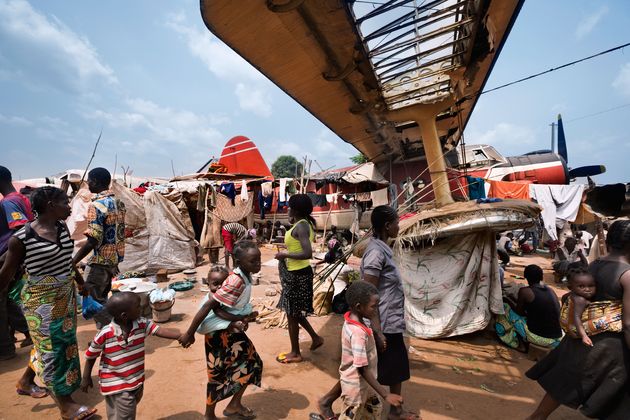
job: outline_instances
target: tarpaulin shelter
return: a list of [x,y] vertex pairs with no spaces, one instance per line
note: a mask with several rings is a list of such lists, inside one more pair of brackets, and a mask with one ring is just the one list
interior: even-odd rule
[[494,314],[503,313],[502,297],[495,237],[495,231],[531,226],[540,213],[540,207],[527,200],[511,200],[502,202],[482,204],[474,202],[456,203],[439,208],[420,212],[400,221],[400,233],[394,244],[394,253],[403,281],[407,330],[411,335],[421,338],[437,338],[453,336],[474,332],[486,327]]
[[[125,246],[125,259],[119,266],[120,272],[131,271],[138,271],[152,273],[160,269],[179,270],[194,267],[196,262],[195,248],[198,244],[195,240],[194,233],[190,226],[190,220],[186,221],[177,205],[156,191],[148,191],[142,196],[113,180],[111,189],[114,193],[124,204],[126,209],[125,220],[126,233]],[[87,189],[81,189],[72,201],[71,206],[73,211],[67,222],[72,237],[76,240],[85,240],[84,234],[87,228],[87,211],[92,195]]]

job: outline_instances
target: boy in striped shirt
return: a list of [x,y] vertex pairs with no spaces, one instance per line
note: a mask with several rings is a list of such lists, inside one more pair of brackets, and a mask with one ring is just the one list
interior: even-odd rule
[[342,330],[342,350],[341,361],[339,369],[343,410],[337,419],[342,420],[376,420],[381,418],[382,405],[377,396],[379,395],[392,406],[401,406],[403,397],[389,392],[377,382],[377,352],[372,329],[365,324],[365,319],[373,319],[375,313],[378,309],[379,296],[377,288],[367,281],[354,281],[348,288],[346,292],[346,299],[350,309],[344,316],[345,321]]
[[136,418],[136,408],[142,397],[144,379],[144,340],[149,335],[176,340],[182,335],[178,330],[159,327],[150,320],[140,317],[140,297],[133,292],[117,292],[106,302],[106,309],[113,318],[111,322],[99,331],[86,352],[86,362],[81,385],[81,389],[85,392],[93,385],[91,373],[97,357],[101,356],[99,371],[99,381],[101,393],[105,396],[108,420],[119,419],[132,420]]

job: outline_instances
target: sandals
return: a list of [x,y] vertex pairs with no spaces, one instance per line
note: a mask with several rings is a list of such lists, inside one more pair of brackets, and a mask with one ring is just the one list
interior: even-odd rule
[[276,357],[276,361],[282,364],[299,363],[303,361],[303,360],[300,356],[300,360],[294,359],[288,359],[287,356],[288,353],[281,353]]
[[256,418],[257,417],[253,410],[249,408],[243,406],[243,410],[236,412],[230,413],[224,410],[223,412],[223,416],[229,419],[246,420],[252,420]]
[[73,413],[71,417],[62,417],[63,420],[87,420],[94,416],[98,409],[94,408],[90,408],[86,406],[81,406],[80,408],[75,411],[75,413]]
[[18,395],[29,396],[33,398],[38,399],[46,397],[49,395],[48,388],[40,387],[36,385],[31,385],[28,391],[20,388],[19,385],[16,385],[16,391]]

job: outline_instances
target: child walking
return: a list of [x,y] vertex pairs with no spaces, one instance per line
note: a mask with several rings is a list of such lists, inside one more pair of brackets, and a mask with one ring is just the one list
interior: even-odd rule
[[[246,309],[242,315],[231,315],[239,318],[244,325],[243,331],[235,331],[226,326],[221,330],[210,331],[205,336],[205,349],[208,378],[205,419],[216,419],[215,408],[219,401],[232,397],[223,413],[224,417],[239,419],[253,419],[257,416],[252,410],[242,405],[241,399],[248,385],[253,384],[260,387],[263,367],[263,363],[254,346],[245,333],[247,322],[253,319],[254,314],[245,315]],[[260,271],[261,265],[261,254],[255,242],[243,240],[236,243],[234,247],[235,267],[234,271],[208,299],[195,316],[190,326],[179,340],[183,347],[188,347],[195,341],[194,334],[212,310],[220,317],[219,308],[224,305],[231,311],[245,308],[249,303],[251,292],[251,275]]]
[[144,379],[144,344],[146,336],[151,335],[174,340],[179,338],[181,334],[178,330],[160,327],[149,320],[140,317],[140,297],[133,292],[117,292],[106,302],[106,309],[113,318],[111,322],[99,331],[86,352],[86,362],[81,383],[81,388],[85,393],[93,385],[91,373],[96,360],[101,355],[99,370],[99,381],[101,392],[105,397],[108,420],[132,420],[136,418],[136,408],[142,397]]
[[341,362],[339,370],[343,404],[343,408],[339,420],[347,419],[358,420],[376,420],[381,418],[382,406],[376,393],[393,406],[398,407],[403,403],[402,396],[390,393],[377,382],[377,354],[375,342],[371,328],[366,325],[364,319],[371,319],[378,309],[379,296],[376,287],[370,283],[363,281],[355,281],[347,289],[346,298],[351,310],[344,315],[345,321],[342,330],[342,349]]

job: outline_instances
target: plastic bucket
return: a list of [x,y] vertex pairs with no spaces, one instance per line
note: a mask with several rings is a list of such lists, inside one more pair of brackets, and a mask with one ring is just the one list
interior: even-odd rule
[[152,318],[154,322],[161,323],[166,322],[170,319],[171,315],[171,311],[175,301],[174,299],[170,301],[159,301],[154,303],[150,303],[152,311]]
[[140,283],[130,284],[125,286],[121,286],[118,291],[130,291],[136,294],[140,297],[141,314],[143,317],[147,317],[151,315],[151,309],[149,306],[149,294],[158,287],[154,283],[146,282],[138,282]]

